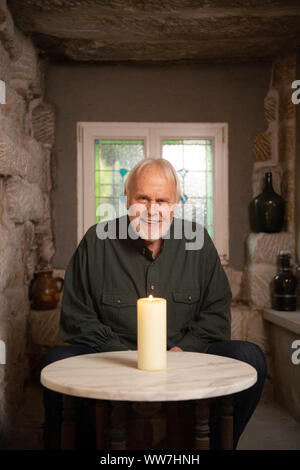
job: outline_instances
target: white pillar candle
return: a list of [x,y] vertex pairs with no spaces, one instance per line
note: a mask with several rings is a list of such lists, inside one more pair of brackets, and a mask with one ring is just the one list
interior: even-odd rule
[[167,309],[167,304],[166,299],[152,297],[150,294],[149,298],[138,298],[137,305],[138,341],[137,339],[138,353],[138,369],[155,371],[165,369],[167,365],[167,340],[167,329],[166,325],[167,321],[166,313]]

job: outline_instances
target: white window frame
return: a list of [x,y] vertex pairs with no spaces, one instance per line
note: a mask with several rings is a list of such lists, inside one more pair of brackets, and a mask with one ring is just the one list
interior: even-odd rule
[[229,262],[229,219],[228,176],[228,123],[161,123],[145,122],[141,123],[131,122],[77,122],[77,238],[78,244],[90,226],[95,224],[94,172],[94,139],[145,139],[145,157],[161,158],[162,141],[173,138],[180,139],[208,139],[212,140],[214,160],[213,169],[213,221],[214,233],[213,240],[223,265]]

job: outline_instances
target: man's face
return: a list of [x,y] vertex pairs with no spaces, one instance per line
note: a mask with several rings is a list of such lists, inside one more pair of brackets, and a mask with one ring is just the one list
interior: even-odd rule
[[167,232],[172,221],[175,210],[176,199],[175,192],[175,185],[169,181],[161,169],[154,166],[150,166],[142,170],[135,179],[131,183],[130,193],[127,202],[127,206],[129,217],[131,224],[138,235],[142,238],[149,241],[158,240]]

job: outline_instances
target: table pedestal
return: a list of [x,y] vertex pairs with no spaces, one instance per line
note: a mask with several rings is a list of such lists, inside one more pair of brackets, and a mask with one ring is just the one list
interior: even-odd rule
[[[81,419],[77,431],[78,447],[90,447],[104,450],[108,449],[161,450],[167,449],[182,450],[198,450],[214,448],[233,449],[233,424],[231,396],[252,386],[258,380],[255,368],[244,362],[221,356],[201,353],[168,351],[168,369],[151,374],[137,369],[137,351],[117,351],[112,352],[89,354],[71,357],[50,364],[41,371],[41,382],[43,386],[62,394],[90,400],[93,410],[92,416],[95,432],[91,435],[92,427],[86,426],[86,419],[90,413],[80,413]],[[70,432],[71,426],[64,422],[63,430],[69,430],[69,439],[62,439],[62,447],[70,447],[75,434]],[[213,436],[210,430],[210,422],[213,426]],[[185,412],[190,408],[190,416]],[[93,437],[97,437],[97,446]]]
[[[144,403],[134,404],[127,402],[98,400],[95,402],[96,446],[97,450],[130,450],[147,449],[200,450],[210,450],[210,415],[211,399],[206,399],[194,400],[192,409],[193,415],[185,416],[185,423],[181,412],[181,403],[176,402],[158,403]],[[233,450],[233,415],[232,396],[227,396],[218,399],[220,412],[219,420],[220,438],[220,450]],[[153,422],[157,424],[153,431]]]

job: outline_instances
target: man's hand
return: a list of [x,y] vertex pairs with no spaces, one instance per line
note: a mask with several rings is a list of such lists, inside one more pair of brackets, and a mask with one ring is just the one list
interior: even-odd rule
[[172,351],[184,351],[179,347],[173,347],[169,350]]

